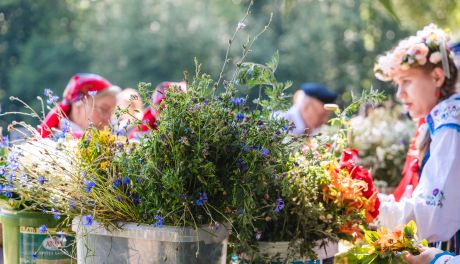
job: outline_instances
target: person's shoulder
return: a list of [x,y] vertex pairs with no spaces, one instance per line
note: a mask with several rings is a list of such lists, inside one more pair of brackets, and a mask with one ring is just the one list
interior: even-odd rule
[[432,135],[436,134],[439,130],[444,129],[453,129],[460,133],[460,93],[456,93],[447,99],[441,102],[435,106],[431,112],[427,115],[426,120],[430,134]]

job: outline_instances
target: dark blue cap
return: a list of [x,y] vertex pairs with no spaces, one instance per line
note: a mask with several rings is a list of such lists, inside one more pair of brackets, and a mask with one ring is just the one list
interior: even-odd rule
[[338,94],[332,91],[331,91],[325,86],[321,84],[317,83],[302,83],[301,88],[305,93],[307,95],[315,98],[325,104],[334,103],[334,102],[338,96]]

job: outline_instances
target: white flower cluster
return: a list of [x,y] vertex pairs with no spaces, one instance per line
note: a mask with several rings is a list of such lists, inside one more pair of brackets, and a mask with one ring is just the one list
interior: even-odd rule
[[[390,81],[395,71],[400,70],[406,70],[413,66],[423,66],[428,62],[434,64],[441,63],[443,50],[447,51],[448,49],[447,43],[450,39],[449,34],[438,28],[435,24],[431,24],[416,33],[417,34],[401,41],[399,43],[394,49],[379,57],[374,69],[375,76],[380,80],[385,81]],[[449,52],[449,56],[453,59],[453,53]]]

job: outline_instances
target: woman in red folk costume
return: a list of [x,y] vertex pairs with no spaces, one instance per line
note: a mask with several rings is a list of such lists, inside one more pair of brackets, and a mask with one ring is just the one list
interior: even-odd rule
[[[59,132],[70,132],[77,138],[81,137],[82,133],[91,125],[101,129],[109,125],[110,121],[111,115],[116,105],[116,95],[122,90],[118,87],[113,85],[107,80],[96,74],[76,74],[71,79],[67,85],[63,94],[63,100],[57,104],[53,110],[47,115],[45,119],[39,127],[38,131],[43,138],[49,137],[51,134],[55,134]],[[45,90],[45,95],[52,101],[57,99],[50,90]]]
[[151,99],[151,103],[152,105],[147,108],[144,112],[142,119],[142,124],[138,125],[138,127],[131,132],[129,138],[137,138],[141,135],[147,132],[151,129],[156,130],[157,126],[157,122],[159,119],[160,110],[160,106],[161,102],[165,99],[165,91],[170,88],[175,88],[173,87],[179,88],[178,91],[186,92],[186,82],[163,82],[156,86],[154,93],[153,92]]

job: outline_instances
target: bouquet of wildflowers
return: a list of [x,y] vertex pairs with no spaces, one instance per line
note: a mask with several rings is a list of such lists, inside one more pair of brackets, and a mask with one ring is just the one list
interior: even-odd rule
[[350,146],[358,150],[361,157],[360,164],[370,169],[376,180],[384,181],[390,186],[396,186],[399,182],[410,142],[411,137],[414,135],[415,125],[413,121],[403,117],[402,113],[402,109],[398,106],[387,105],[387,106],[374,109],[365,117],[359,116],[354,118],[351,123],[351,135]]
[[[302,149],[291,156],[287,164],[287,170],[279,177],[275,177],[273,185],[281,189],[279,196],[284,198],[283,202],[278,204],[282,209],[277,214],[269,215],[257,222],[257,240],[274,242],[283,241],[290,241],[290,251],[286,260],[292,261],[307,256],[314,260],[316,256],[314,248],[342,238],[351,240],[359,231],[359,226],[366,226],[377,217],[380,203],[376,192],[370,172],[357,164],[358,159],[356,149],[344,149],[347,145],[347,136],[348,126],[346,117],[353,108],[360,104],[360,100],[380,100],[381,94],[373,92],[370,94],[366,94],[343,112],[336,111],[337,118],[331,120],[336,130],[335,134],[328,136],[320,136],[310,139],[303,145]],[[273,256],[265,256],[263,252],[253,254],[253,258],[262,261],[273,261]]]
[[408,252],[414,255],[419,255],[419,245],[427,246],[428,244],[426,240],[420,241],[417,236],[417,228],[414,221],[411,221],[401,229],[390,232],[386,228],[382,227],[376,231],[372,231],[363,229],[364,233],[364,239],[357,241],[354,247],[342,256],[343,259],[347,259],[347,263],[405,263],[402,257],[402,253]]

